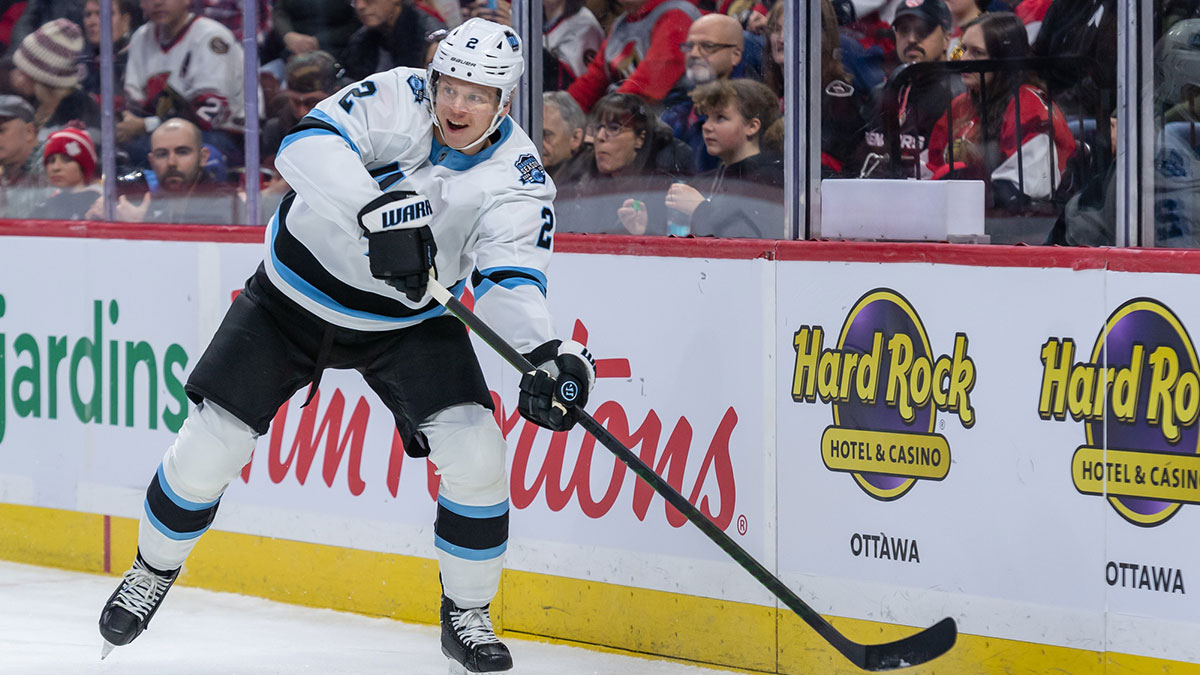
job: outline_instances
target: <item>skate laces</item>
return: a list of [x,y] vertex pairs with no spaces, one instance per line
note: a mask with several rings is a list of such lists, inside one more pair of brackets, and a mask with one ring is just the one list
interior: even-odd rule
[[124,573],[122,586],[113,604],[129,611],[144,620],[149,613],[161,600],[170,584],[171,579],[157,574],[146,568],[138,559],[131,568]]
[[450,612],[450,618],[456,632],[466,645],[473,646],[500,642],[493,630],[488,607],[465,609],[453,608]]

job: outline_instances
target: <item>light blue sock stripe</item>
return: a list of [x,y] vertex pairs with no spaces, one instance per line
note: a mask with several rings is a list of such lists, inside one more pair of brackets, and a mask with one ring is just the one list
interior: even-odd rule
[[503,502],[490,506],[472,506],[459,504],[439,495],[438,500],[439,505],[460,516],[477,519],[491,518],[503,515],[509,511],[509,502],[507,499]]
[[174,504],[182,509],[190,511],[199,511],[209,509],[215,506],[219,503],[220,499],[214,500],[206,503],[194,502],[184,499],[174,492],[166,480],[162,464],[160,463],[157,471],[157,475],[160,487],[163,491]]
[[495,547],[480,550],[461,547],[450,543],[443,539],[439,536],[435,535],[435,547],[455,557],[475,561],[482,561],[495,559],[505,553],[507,546],[507,542]]
[[168,538],[177,541],[185,541],[199,538],[208,528],[206,527],[200,531],[188,533],[179,533],[172,530],[158,520],[151,511],[148,501],[144,502],[144,510],[150,523],[162,534]]

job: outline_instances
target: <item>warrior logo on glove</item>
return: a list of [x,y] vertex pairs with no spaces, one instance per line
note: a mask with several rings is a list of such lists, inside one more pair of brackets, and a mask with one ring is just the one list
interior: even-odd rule
[[359,223],[368,240],[368,256],[372,275],[404,293],[409,300],[418,303],[425,295],[431,269],[436,277],[435,259],[437,248],[429,225],[433,217],[433,210],[429,200],[412,191],[393,191],[384,193],[367,204],[358,214]]
[[408,203],[401,207],[383,212],[381,220],[381,227],[386,228],[405,224],[420,218],[424,218],[432,215],[432,208],[428,199],[422,201]]

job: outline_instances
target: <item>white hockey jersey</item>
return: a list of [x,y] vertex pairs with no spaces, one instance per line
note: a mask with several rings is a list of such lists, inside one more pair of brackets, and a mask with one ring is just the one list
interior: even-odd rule
[[211,19],[193,16],[178,36],[166,44],[160,42],[155,24],[147,23],[137,29],[130,41],[125,77],[125,93],[130,106],[138,115],[159,117],[161,121],[173,116],[183,117],[196,123],[202,129],[242,131],[244,125],[243,68],[243,51],[228,28]]
[[339,91],[316,106],[282,141],[275,165],[293,189],[271,219],[267,228],[265,266],[270,281],[309,312],[335,325],[365,331],[390,330],[443,314],[444,309],[428,296],[415,303],[370,273],[366,239],[356,219],[359,210],[386,190],[413,190],[429,199],[435,215],[430,225],[438,250],[435,260],[439,281],[460,296],[470,278],[475,288],[476,312],[519,350],[528,351],[554,336],[545,302],[546,270],[553,247],[555,186],[541,165],[537,147],[509,117],[498,126],[499,140],[472,156],[440,144],[433,135],[433,119],[426,106],[425,71],[401,67],[370,76]]
[[543,39],[545,48],[570,70],[572,78],[580,76],[586,69],[588,64],[597,54],[605,36],[603,29],[594,15],[587,7],[581,7],[575,14],[557,20],[545,27]]

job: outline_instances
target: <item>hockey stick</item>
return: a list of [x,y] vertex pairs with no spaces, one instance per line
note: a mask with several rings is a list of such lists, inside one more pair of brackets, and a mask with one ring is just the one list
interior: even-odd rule
[[[943,654],[954,645],[957,633],[955,620],[948,617],[915,634],[899,640],[883,644],[861,644],[849,640],[723,531],[706,517],[672,486],[584,410],[577,407],[581,425],[629,468],[706,535],[741,566],[858,668],[869,671],[886,671],[925,663]],[[535,366],[466,307],[435,279],[431,278],[428,285],[429,293],[441,304],[518,371],[525,373],[535,370]]]

